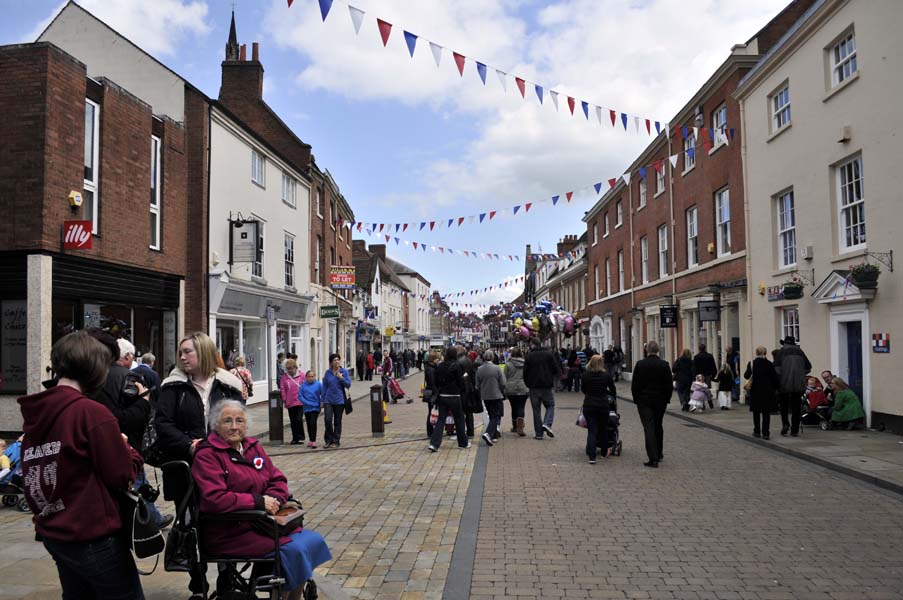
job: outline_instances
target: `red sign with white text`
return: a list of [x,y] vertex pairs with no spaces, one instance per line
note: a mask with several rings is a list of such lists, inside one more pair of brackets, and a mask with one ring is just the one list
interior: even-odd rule
[[92,221],[88,220],[81,220],[79,221],[65,221],[63,233],[63,250],[89,250],[93,248]]

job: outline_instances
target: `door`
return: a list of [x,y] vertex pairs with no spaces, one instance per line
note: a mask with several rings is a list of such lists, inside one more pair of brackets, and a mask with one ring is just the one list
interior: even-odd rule
[[844,324],[846,330],[847,382],[858,398],[863,399],[863,367],[862,344],[862,321],[849,321]]

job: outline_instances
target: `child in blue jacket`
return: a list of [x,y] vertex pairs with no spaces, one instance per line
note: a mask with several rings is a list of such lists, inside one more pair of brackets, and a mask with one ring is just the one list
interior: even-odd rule
[[308,432],[308,441],[307,446],[313,449],[317,448],[316,440],[317,422],[324,396],[324,392],[322,384],[316,377],[313,370],[308,370],[306,374],[305,380],[301,385],[298,392],[300,401],[301,401]]

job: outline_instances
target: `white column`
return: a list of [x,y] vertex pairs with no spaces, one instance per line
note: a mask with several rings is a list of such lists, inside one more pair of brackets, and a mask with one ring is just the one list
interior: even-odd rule
[[53,260],[51,256],[34,254],[27,257],[27,326],[26,349],[27,393],[32,394],[42,391],[41,382],[50,377],[45,368],[50,365],[50,352],[52,345],[52,280]]

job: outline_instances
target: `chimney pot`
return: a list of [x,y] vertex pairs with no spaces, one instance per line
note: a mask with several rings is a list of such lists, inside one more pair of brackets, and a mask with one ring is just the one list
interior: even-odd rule
[[246,50],[246,44],[242,44],[240,47],[240,51],[239,60],[241,61],[245,61],[247,60],[246,55],[247,57]]
[[252,60],[256,62],[259,62],[259,46],[258,42],[253,42],[252,45]]

